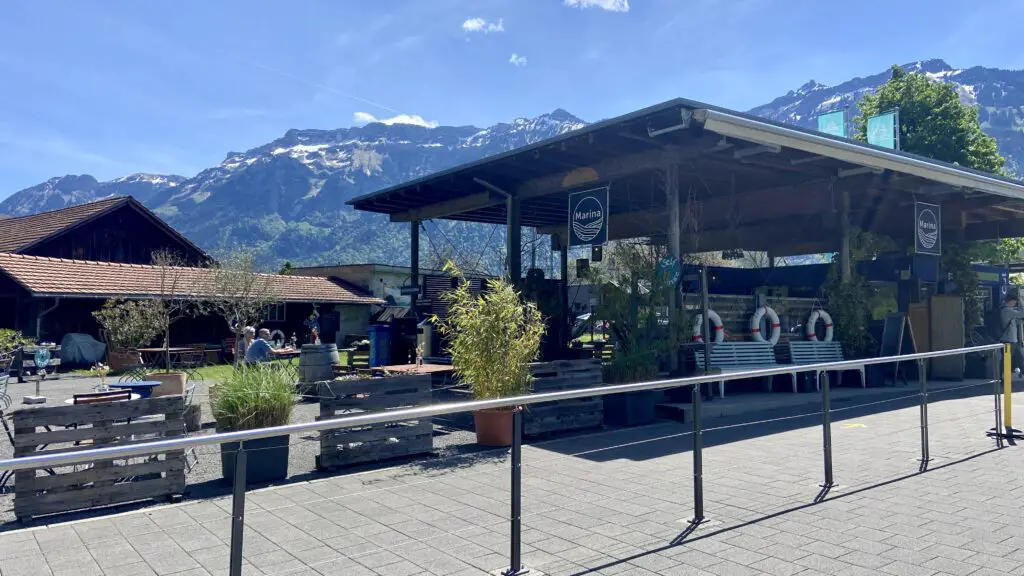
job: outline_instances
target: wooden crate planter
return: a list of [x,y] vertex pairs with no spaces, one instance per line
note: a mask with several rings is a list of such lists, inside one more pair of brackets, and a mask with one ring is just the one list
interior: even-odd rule
[[[424,418],[385,424],[328,430],[320,432],[321,450],[316,463],[320,469],[350,465],[431,452],[433,447],[432,419]],[[372,413],[428,405],[431,401],[431,377],[427,373],[381,378],[369,378],[331,381],[320,383],[320,413],[318,420],[332,419],[360,413]]]
[[[603,399],[597,396],[530,405],[526,407],[524,426],[524,435],[531,436],[599,427],[603,420]],[[602,386],[601,360],[596,358],[589,359],[567,360],[532,364],[531,369],[534,376],[532,393],[541,393]]]
[[[16,471],[14,508],[17,519],[27,522],[38,516],[144,500],[179,497],[185,490],[185,456],[183,451],[175,450],[125,458],[103,460],[88,464],[63,467],[50,472],[42,469]],[[128,445],[184,435],[184,399],[173,396],[119,402],[21,409],[13,413],[15,457],[85,450],[114,445]]]

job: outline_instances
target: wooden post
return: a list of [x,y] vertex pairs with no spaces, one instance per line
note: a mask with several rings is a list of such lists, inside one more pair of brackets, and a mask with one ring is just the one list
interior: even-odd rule
[[[665,173],[666,190],[668,211],[668,245],[670,253],[681,264],[681,245],[679,183],[678,165],[670,163],[666,168]],[[670,327],[672,343],[678,341],[679,326],[674,317],[679,307],[679,299],[676,288],[673,286],[669,288],[669,308],[673,315],[670,319]],[[678,350],[674,350],[670,357],[670,365],[672,372],[676,371],[679,365]]]
[[[410,265],[410,285],[419,285],[419,278],[420,222],[415,220],[410,223],[410,250],[411,254]],[[410,308],[415,311],[418,301],[418,295],[414,294],[410,296]]]
[[844,186],[840,191],[840,198],[841,202],[840,209],[840,263],[841,281],[848,282],[851,278],[850,230],[850,203],[849,190]]
[[521,276],[522,256],[520,214],[520,201],[518,197],[514,195],[510,195],[507,199],[507,259],[508,263],[507,270],[510,279],[513,285],[519,287]]

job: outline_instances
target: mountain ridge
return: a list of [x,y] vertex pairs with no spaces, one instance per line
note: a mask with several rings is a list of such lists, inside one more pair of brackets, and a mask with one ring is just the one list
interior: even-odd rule
[[[355,212],[344,202],[383,188],[579,129],[588,124],[562,108],[533,118],[520,118],[483,128],[468,125],[427,127],[417,125],[376,123],[333,129],[288,129],[280,138],[242,152],[227,152],[223,161],[190,177],[137,174],[101,183],[87,175],[71,175],[52,179],[19,192],[0,203],[0,214],[14,216],[117,195],[133,195],[213,255],[241,246],[254,248],[266,266],[287,260],[297,264],[373,261],[397,264],[407,261],[408,227],[395,227],[380,215]],[[995,137],[1014,168],[1024,159],[1024,72],[980,67],[958,69],[937,58],[908,64],[903,67],[955,85],[963,101],[977,105],[984,130]],[[813,128],[814,116],[848,107],[854,116],[859,99],[889,79],[889,70],[828,86],[812,80],[748,112],[765,118]],[[430,223],[426,242],[438,260],[456,244],[481,253],[466,258],[500,269],[502,235],[485,225],[438,221]]]

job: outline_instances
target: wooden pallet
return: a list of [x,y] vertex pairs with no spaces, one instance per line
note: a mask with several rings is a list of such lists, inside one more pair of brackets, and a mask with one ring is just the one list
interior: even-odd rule
[[[424,418],[385,424],[328,430],[320,432],[321,450],[316,462],[318,468],[322,469],[432,452],[433,443],[432,419]],[[380,412],[426,405],[431,403],[431,377],[427,375],[406,375],[386,378],[368,378],[356,380],[341,380],[321,383],[320,420],[333,419],[353,414]]]
[[[524,423],[524,435],[531,436],[598,427],[603,424],[603,400],[599,397],[587,397],[577,399],[527,405]],[[568,360],[532,364],[531,369],[534,376],[532,392],[539,393],[595,387],[602,385],[601,360],[596,358]]]
[[[125,458],[102,460],[90,464],[62,467],[51,472],[40,468],[15,472],[15,516],[27,523],[37,516],[126,503],[140,500],[178,497],[185,489],[185,456],[183,451],[175,450]],[[13,413],[15,457],[86,450],[113,445],[128,445],[184,435],[184,400],[180,395],[118,402],[21,409]]]

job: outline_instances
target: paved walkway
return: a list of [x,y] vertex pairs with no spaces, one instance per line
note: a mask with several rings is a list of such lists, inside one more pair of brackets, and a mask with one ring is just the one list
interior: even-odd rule
[[[822,477],[821,432],[814,417],[708,432],[705,458],[706,511],[711,521],[690,535],[684,533],[693,500],[689,426],[671,423],[537,444],[524,448],[524,557],[528,566],[550,575],[586,574],[675,575],[930,575],[973,576],[1024,574],[1024,476],[1020,475],[1021,447],[999,449],[982,434],[992,423],[990,396],[937,402],[930,406],[932,469],[919,475],[919,431],[916,407],[837,420],[833,428],[836,488],[821,503],[813,504]],[[508,463],[504,452],[489,453],[250,492],[246,519],[245,570],[246,575],[481,575],[507,564]],[[227,574],[230,498],[141,510],[117,516],[0,534],[0,575],[5,576],[48,574],[85,576],[214,575]]]

